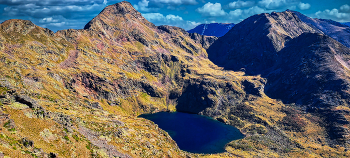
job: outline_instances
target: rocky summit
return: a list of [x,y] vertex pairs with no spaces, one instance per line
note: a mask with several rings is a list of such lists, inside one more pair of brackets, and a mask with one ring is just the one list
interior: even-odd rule
[[295,14],[289,11],[279,13],[273,12],[270,14],[265,13],[252,16],[246,19],[233,27],[230,31],[211,46],[208,50],[209,57],[214,63],[224,67],[227,69],[238,71],[244,68],[246,72],[251,75],[260,74],[262,71],[272,67],[276,62],[276,61],[279,56],[279,51],[284,48],[287,42],[303,33],[314,33],[319,32],[300,20]]
[[[234,26],[227,34],[220,38],[205,36],[195,33],[191,34],[180,28],[169,26],[156,26],[145,19],[129,2],[124,1],[107,7],[81,30],[62,30],[55,33],[25,20],[7,20],[0,25],[0,156],[17,157],[257,157],[350,157],[349,130],[350,109],[349,105],[349,48],[304,22],[292,11],[277,13],[255,15]],[[225,152],[216,154],[202,154],[186,152],[180,149],[170,135],[151,121],[137,116],[161,111],[176,111],[204,115],[237,128],[246,136],[242,139],[232,141],[226,145]]]

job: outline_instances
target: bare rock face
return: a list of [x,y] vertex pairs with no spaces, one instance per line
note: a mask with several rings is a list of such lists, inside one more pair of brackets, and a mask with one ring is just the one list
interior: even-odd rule
[[[155,25],[149,22],[142,16],[140,12],[136,11],[129,2],[125,1],[122,2],[118,3],[117,3],[113,5],[107,6],[98,16],[93,19],[87,24],[85,25],[84,29],[100,31],[109,31],[109,32],[117,30],[127,29],[128,25],[132,25],[132,23],[136,23],[140,22],[140,23],[152,28],[156,26]],[[142,27],[144,26],[139,26]]]
[[83,127],[79,127],[79,132],[83,134],[92,144],[100,148],[101,149],[106,151],[110,158],[111,157],[129,158],[131,158],[132,157],[126,154],[121,153],[116,150],[113,145],[109,145],[107,141],[103,139],[99,138],[99,135],[88,129]]
[[[0,29],[6,33],[12,33],[13,38],[14,36],[18,36],[18,41],[23,40],[20,38],[23,38],[28,35],[33,38],[38,38],[34,36],[31,36],[30,33],[33,32],[39,33],[45,36],[53,36],[54,34],[54,32],[48,29],[41,28],[30,21],[28,20],[13,19],[5,21],[1,24]],[[1,41],[1,37],[0,39]]]
[[17,20],[10,20],[6,21],[3,23],[1,28],[5,31],[11,32],[12,31],[18,32],[24,34],[24,35],[26,34],[36,27],[38,27],[35,24],[28,20],[19,20],[15,19]]
[[16,98],[14,99],[18,102],[19,102],[23,104],[25,104],[31,108],[32,108],[36,109],[40,107],[40,105],[38,105],[36,101],[29,97],[25,95],[18,95],[14,97]]
[[201,35],[197,33],[190,33],[189,35],[192,39],[198,43],[202,44],[202,47],[206,49],[208,49],[218,38],[214,36],[209,36]]

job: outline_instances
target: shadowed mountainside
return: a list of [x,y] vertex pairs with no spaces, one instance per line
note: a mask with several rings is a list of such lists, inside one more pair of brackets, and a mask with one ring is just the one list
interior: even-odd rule
[[[265,93],[270,97],[276,99],[280,99],[287,104],[295,104],[303,108],[308,112],[323,119],[324,123],[320,125],[328,129],[328,134],[332,142],[336,141],[341,144],[348,144],[349,130],[345,127],[350,123],[344,119],[349,117],[349,114],[340,112],[335,109],[341,109],[348,106],[349,102],[349,65],[350,49],[345,46],[334,39],[326,35],[314,26],[305,23],[293,12],[288,10],[281,13],[261,14],[252,16],[238,24],[229,32],[224,36],[220,38],[212,45],[208,49],[209,58],[215,63],[221,65],[230,70],[242,70],[249,74],[260,75],[268,80],[264,88]],[[335,113],[338,117],[334,118]]]
[[278,13],[274,12],[270,14],[265,13],[252,16],[248,18],[236,25],[224,36],[220,38],[208,49],[208,53],[210,60],[219,65],[232,70],[237,71],[244,68],[248,74],[259,74],[263,71],[273,66],[278,58],[279,52],[285,45],[288,41],[306,32],[314,33],[319,31],[312,28],[300,20],[296,15],[289,11]]

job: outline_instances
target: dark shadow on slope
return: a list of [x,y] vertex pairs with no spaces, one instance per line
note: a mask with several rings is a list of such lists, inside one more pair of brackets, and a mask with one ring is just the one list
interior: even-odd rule
[[177,111],[182,112],[197,114],[202,111],[203,111],[207,108],[212,106],[213,105],[213,101],[208,98],[209,93],[202,84],[198,84],[194,83],[195,84],[188,83],[188,84],[182,94],[177,100],[178,101],[178,105],[176,107]]

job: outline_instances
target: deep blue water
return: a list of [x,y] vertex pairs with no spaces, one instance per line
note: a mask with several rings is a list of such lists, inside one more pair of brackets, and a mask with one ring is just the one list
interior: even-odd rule
[[150,120],[157,124],[162,129],[168,132],[171,137],[175,140],[181,150],[182,150],[194,153],[218,153],[225,152],[225,145],[231,141],[237,139],[241,139],[245,136],[236,128],[225,124],[207,117],[202,116],[194,114],[190,114],[177,112],[173,113],[163,112],[158,112],[160,113],[140,115],[140,117]]

